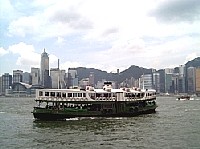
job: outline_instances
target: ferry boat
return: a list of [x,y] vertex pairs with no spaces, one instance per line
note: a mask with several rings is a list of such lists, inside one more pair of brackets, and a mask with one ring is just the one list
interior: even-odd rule
[[37,104],[34,108],[32,112],[36,120],[65,120],[69,118],[82,117],[128,117],[135,116],[141,114],[145,114],[154,113],[157,106],[156,103],[156,90],[143,90],[136,88],[128,88],[112,89],[112,82],[105,82],[102,89],[95,89],[91,86],[87,86],[86,89],[40,89],[36,90],[36,98],[35,100]]

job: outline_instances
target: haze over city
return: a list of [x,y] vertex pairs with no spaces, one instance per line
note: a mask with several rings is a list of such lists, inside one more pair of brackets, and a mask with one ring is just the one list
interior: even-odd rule
[[0,48],[0,74],[7,72],[12,73],[13,69],[18,69],[30,72],[30,67],[40,67],[40,62],[41,54],[45,47],[50,59],[50,68],[57,67],[57,60],[60,59],[60,68],[66,70],[70,67],[84,67],[95,68],[111,72],[115,72],[118,68],[121,71],[127,68],[131,65],[137,65],[142,67],[159,69],[178,66],[188,61],[200,56],[200,40],[199,42],[200,32],[199,26],[200,24],[200,1],[196,0],[130,0],[124,1],[120,0],[116,1],[112,0],[107,1],[103,0],[99,1],[88,0],[80,1],[65,0],[61,1],[51,0],[34,0],[28,1],[24,0],[14,1],[5,0],[0,2],[1,37]]

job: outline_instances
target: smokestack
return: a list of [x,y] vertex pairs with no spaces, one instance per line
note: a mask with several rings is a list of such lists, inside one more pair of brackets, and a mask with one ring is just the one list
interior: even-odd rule
[[58,60],[58,70],[59,68],[59,58]]

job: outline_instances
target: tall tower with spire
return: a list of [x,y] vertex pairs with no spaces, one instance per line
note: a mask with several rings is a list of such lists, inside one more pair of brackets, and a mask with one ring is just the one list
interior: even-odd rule
[[41,63],[40,68],[41,66],[40,71],[40,75],[41,85],[46,88],[49,88],[51,83],[50,81],[49,72],[49,57],[47,53],[45,52],[45,48],[44,51],[41,55]]

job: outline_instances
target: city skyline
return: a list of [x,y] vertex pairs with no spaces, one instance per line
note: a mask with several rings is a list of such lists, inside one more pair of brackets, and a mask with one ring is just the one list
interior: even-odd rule
[[146,1],[142,0],[130,1],[92,1],[88,0],[84,1],[58,1],[54,0],[48,1],[37,1],[39,0],[27,1],[23,0],[19,1],[12,1],[6,0],[0,2],[1,35],[0,52],[0,75],[7,73],[12,73],[12,70],[23,70],[29,73],[31,67],[40,68],[40,55],[45,47],[49,56],[51,69],[57,67],[57,60],[60,59],[60,68],[66,70],[70,67],[80,67],[95,68],[110,72],[114,72],[118,69],[122,71],[133,65],[149,68],[161,69],[164,68],[172,68],[184,64],[188,61],[200,56],[199,43],[200,31],[199,27],[200,5],[200,1],[192,0],[166,0],[160,1],[154,0]]

